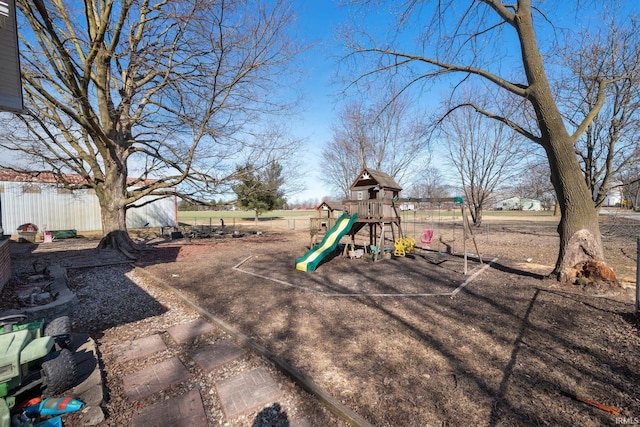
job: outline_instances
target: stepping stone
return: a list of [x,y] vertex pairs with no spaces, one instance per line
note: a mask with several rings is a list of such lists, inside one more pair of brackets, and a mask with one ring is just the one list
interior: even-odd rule
[[141,399],[168,388],[189,378],[189,372],[176,356],[166,361],[151,366],[126,377],[123,379],[124,392],[129,398],[136,399]]
[[237,375],[221,381],[216,382],[216,387],[221,404],[227,420],[246,414],[250,413],[266,405],[277,401],[284,393],[268,372],[266,368],[259,368],[251,371],[241,373]]
[[197,320],[187,323],[174,326],[168,329],[167,331],[176,342],[176,343],[181,344],[188,343],[198,336],[211,333],[217,330],[216,327],[202,319],[197,319]]
[[180,396],[166,400],[154,405],[146,407],[134,416],[132,424],[135,427],[164,427],[168,426],[177,427],[184,427],[207,426],[208,422],[199,391],[194,389],[190,391],[185,395]]
[[119,346],[118,350],[123,351],[122,358],[123,361],[128,361],[148,356],[155,353],[163,351],[167,348],[166,345],[162,339],[158,334],[155,334],[150,336],[134,340],[133,342],[128,345]]
[[204,372],[209,372],[222,366],[227,363],[239,358],[246,354],[245,350],[230,342],[226,341],[219,341],[201,349],[193,355],[193,359]]

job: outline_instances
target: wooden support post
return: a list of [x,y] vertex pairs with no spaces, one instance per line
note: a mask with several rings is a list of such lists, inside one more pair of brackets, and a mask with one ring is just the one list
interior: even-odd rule
[[637,238],[637,242],[636,273],[636,286],[635,307],[635,312],[637,316],[640,316],[640,259],[640,237]]
[[464,264],[464,275],[468,274],[467,273],[467,256],[466,239],[467,225],[465,209],[465,205],[463,203],[462,205],[463,227],[463,242]]
[[[385,232],[384,227],[384,223],[381,223],[380,239],[379,242],[378,247],[380,252],[378,253],[382,253],[384,256],[384,234]],[[377,259],[377,254],[374,260],[375,262]]]
[[375,245],[375,224],[371,223],[369,225],[369,244],[371,245]]

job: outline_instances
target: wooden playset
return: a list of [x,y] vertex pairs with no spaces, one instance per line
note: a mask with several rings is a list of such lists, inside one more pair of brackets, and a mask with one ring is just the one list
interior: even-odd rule
[[[351,186],[349,192],[350,198],[341,202],[324,201],[317,207],[318,217],[312,218],[310,224],[311,248],[307,254],[296,261],[296,268],[305,271],[313,271],[320,261],[337,246],[343,236],[349,235],[350,243],[344,246],[344,254],[359,258],[362,250],[356,251],[356,236],[362,229],[368,229],[368,244],[360,245],[365,252],[370,251],[374,261],[384,255],[403,256],[414,252],[416,247],[416,239],[404,235],[399,210],[400,204],[408,202],[449,202],[461,206],[464,220],[465,240],[466,243],[466,232],[469,227],[464,210],[463,199],[458,197],[435,199],[400,198],[401,188],[393,178],[386,173],[364,167]],[[429,250],[434,230],[424,230],[420,238],[420,249]],[[465,267],[466,273],[466,244],[464,245]],[[347,218],[351,219],[349,226],[345,226]]]

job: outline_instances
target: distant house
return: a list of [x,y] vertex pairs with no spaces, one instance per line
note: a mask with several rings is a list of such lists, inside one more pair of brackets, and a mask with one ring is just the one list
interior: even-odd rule
[[[603,203],[604,207],[620,207],[623,201],[623,196],[621,188],[622,183],[618,181],[616,182],[612,182],[610,186],[609,192],[608,192]],[[598,188],[594,189],[594,194],[597,194]]]
[[496,203],[496,210],[513,210],[534,211],[538,211],[543,210],[542,203],[541,201],[536,199],[522,198],[517,196],[506,199],[500,201]]
[[401,211],[409,211],[416,210],[416,207],[415,203],[411,202],[402,202],[399,206]]
[[[7,170],[0,170],[0,222],[5,234],[15,234],[18,227],[26,223],[36,224],[39,231],[71,230],[90,231],[102,229],[100,205],[93,189],[70,190],[61,186],[53,173],[18,173]],[[176,225],[176,200],[172,198],[160,198],[146,195],[140,202],[151,201],[143,206],[127,209],[127,226],[132,228],[147,226],[154,227]],[[82,185],[82,177],[75,175],[70,175],[64,178]]]

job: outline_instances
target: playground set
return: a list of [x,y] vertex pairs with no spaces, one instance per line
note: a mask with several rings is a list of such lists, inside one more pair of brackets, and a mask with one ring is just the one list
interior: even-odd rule
[[[351,241],[344,246],[343,256],[348,254],[351,258],[359,258],[365,253],[370,253],[373,261],[393,255],[397,257],[415,253],[416,245],[423,250],[429,250],[434,236],[434,229],[423,229],[418,243],[413,237],[404,235],[399,207],[402,203],[445,202],[460,206],[463,218],[465,271],[467,254],[466,247],[467,231],[471,233],[462,198],[400,198],[401,187],[388,174],[365,167],[350,187],[350,199],[340,202],[324,201],[317,207],[318,217],[310,220],[311,248],[304,256],[296,260],[296,269],[309,272],[314,270],[325,257],[335,251],[343,237],[348,235]],[[356,236],[362,229],[367,229],[369,242],[356,251]],[[392,247],[386,247],[389,233],[391,237]]]

